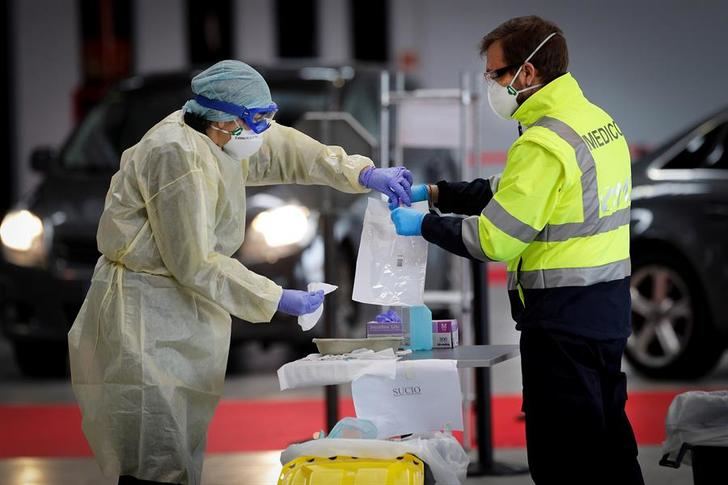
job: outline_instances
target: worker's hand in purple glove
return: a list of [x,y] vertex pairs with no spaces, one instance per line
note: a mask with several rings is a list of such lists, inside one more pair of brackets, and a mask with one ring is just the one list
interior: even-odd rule
[[379,323],[401,323],[401,319],[397,313],[393,310],[389,310],[389,311],[379,314],[375,317],[375,321]]
[[313,312],[320,307],[324,300],[324,291],[322,290],[311,292],[296,290],[284,289],[278,305],[278,311],[295,316],[305,315]]
[[368,167],[360,171],[359,180],[362,186],[378,191],[388,196],[390,209],[394,209],[402,204],[409,206],[411,205],[411,186],[413,181],[411,172],[403,167],[380,168]]

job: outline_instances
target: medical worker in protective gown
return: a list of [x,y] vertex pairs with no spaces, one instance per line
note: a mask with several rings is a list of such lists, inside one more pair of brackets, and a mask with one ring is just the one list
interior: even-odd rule
[[411,176],[404,168],[376,169],[367,157],[346,154],[342,148],[324,145],[299,132],[271,121],[276,109],[264,78],[248,65],[238,61],[223,61],[205,70],[191,81],[195,98],[154,126],[138,143],[123,153],[119,171],[113,176],[96,237],[100,253],[89,292],[68,336],[73,387],[83,415],[83,431],[105,475],[120,476],[119,483],[200,483],[207,429],[222,392],[231,332],[231,314],[249,322],[269,322],[277,310],[294,316],[310,313],[322,304],[323,294],[281,288],[272,281],[247,269],[232,256],[243,243],[245,223],[245,186],[290,183],[327,185],[344,192],[361,193],[370,188],[389,195],[391,205],[409,204]]

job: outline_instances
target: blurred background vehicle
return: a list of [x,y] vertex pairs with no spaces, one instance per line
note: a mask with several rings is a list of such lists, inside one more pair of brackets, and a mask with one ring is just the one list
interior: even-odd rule
[[626,357],[635,368],[648,376],[662,378],[694,378],[703,376],[714,368],[728,344],[728,300],[725,295],[728,284],[728,246],[725,241],[728,230],[728,109],[723,109],[686,130],[634,164],[632,199],[632,298],[633,336],[629,339]]
[[[63,375],[66,371],[66,335],[82,303],[97,259],[96,230],[111,176],[117,170],[121,153],[140,139],[147,130],[191,97],[190,80],[197,70],[135,77],[123,81],[87,114],[58,152],[48,147],[35,149],[31,158],[32,169],[43,175],[42,182],[7,214],[0,229],[3,256],[0,260],[0,318],[5,336],[12,342],[16,361],[22,372],[29,376]],[[337,299],[337,334],[341,336],[364,336],[365,311],[351,300],[355,266],[366,197],[340,193],[329,188],[283,185],[248,188],[246,240],[235,257],[252,270],[270,278],[286,288],[304,288],[309,281],[324,281],[324,248],[319,221],[325,202],[333,209],[339,289],[333,296]],[[294,126],[328,144],[343,146],[350,153],[359,153],[376,158],[379,133],[379,69],[372,67],[290,65],[286,67],[258,68],[270,85],[273,98],[281,108],[277,116],[278,123]],[[321,334],[322,326],[303,334],[293,318],[277,314],[270,325],[233,325],[233,344],[254,340],[265,345],[280,341],[288,343],[298,354],[312,350],[310,338]],[[418,181],[452,178],[457,174],[454,159],[447,149],[404,149],[404,164],[410,168]],[[430,251],[428,289],[438,290],[448,288],[445,254],[436,248]],[[311,114],[332,118],[325,128]]]

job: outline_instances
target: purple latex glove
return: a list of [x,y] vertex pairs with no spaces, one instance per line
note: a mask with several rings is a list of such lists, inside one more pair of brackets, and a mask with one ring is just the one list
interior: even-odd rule
[[393,310],[388,311],[380,314],[375,317],[376,322],[381,323],[401,323],[401,320],[398,314]]
[[320,290],[315,292],[311,292],[296,290],[284,289],[278,305],[278,311],[295,316],[305,315],[311,313],[321,306],[324,300],[324,291]]
[[401,204],[411,206],[411,187],[413,179],[411,172],[404,167],[379,168],[369,167],[362,170],[359,176],[359,181],[362,186],[378,191],[388,196],[390,209],[394,209]]

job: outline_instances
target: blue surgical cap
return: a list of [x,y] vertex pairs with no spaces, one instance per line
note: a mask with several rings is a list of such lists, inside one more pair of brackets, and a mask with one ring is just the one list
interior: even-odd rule
[[[215,64],[195,76],[191,82],[192,92],[211,99],[223,101],[251,108],[268,107],[272,102],[269,88],[263,77],[249,65],[237,60],[225,60]],[[203,107],[194,100],[188,100],[182,109],[186,112],[190,112],[211,121],[229,121],[235,119],[235,116],[218,110]]]

